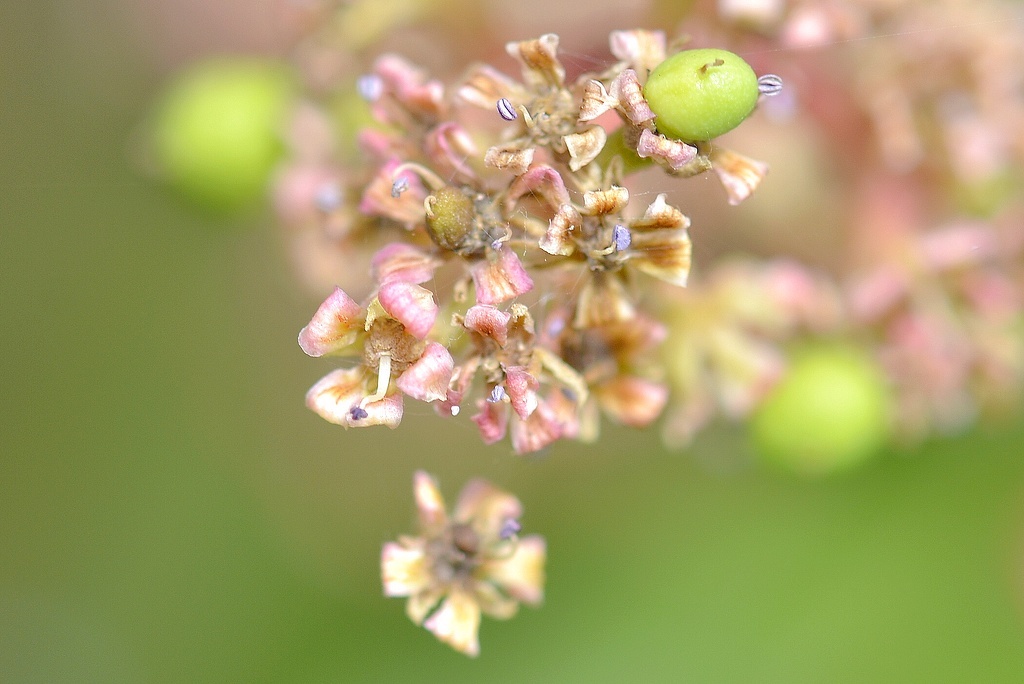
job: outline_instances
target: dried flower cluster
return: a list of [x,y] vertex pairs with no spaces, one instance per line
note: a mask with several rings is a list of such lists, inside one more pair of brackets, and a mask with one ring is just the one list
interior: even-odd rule
[[[715,170],[733,203],[749,196],[765,174],[766,166],[708,142],[688,143],[657,133],[656,116],[643,96],[640,77],[666,58],[663,33],[619,30],[611,35],[611,50],[618,61],[605,71],[567,83],[553,34],[506,46],[523,70],[519,81],[481,64],[450,91],[396,55],[381,57],[359,86],[380,126],[361,131],[360,143],[375,162],[371,177],[344,188],[325,183],[318,195],[327,214],[348,213],[347,238],[365,243],[385,234],[391,236],[369,259],[373,285],[362,306],[339,287],[324,302],[298,340],[307,355],[348,355],[355,364],[328,374],[309,391],[307,404],[327,420],[348,427],[399,425],[405,397],[434,404],[442,416],[458,416],[465,407],[488,445],[509,436],[516,453],[534,452],[561,438],[594,438],[600,411],[627,426],[645,427],[658,417],[669,398],[663,372],[652,353],[666,330],[650,313],[665,304],[642,308],[639,292],[650,277],[680,288],[687,284],[691,261],[690,220],[661,194],[637,209],[624,182],[627,154],[637,167],[649,159],[677,177]],[[601,156],[613,135],[617,148]],[[358,194],[357,203],[337,199]],[[777,91],[777,76],[765,87]]]
[[[846,214],[829,218],[845,232],[844,261],[830,273],[787,259],[732,259],[712,264],[691,279],[690,219],[661,193],[677,180],[710,171],[721,181],[729,204],[739,204],[759,187],[768,166],[709,141],[678,140],[664,134],[643,89],[648,75],[668,57],[664,33],[638,30],[612,32],[610,67],[568,79],[554,34],[506,45],[521,70],[518,78],[478,64],[450,87],[394,53],[378,57],[369,73],[347,81],[371,114],[354,135],[359,150],[345,149],[326,108],[307,101],[297,108],[288,136],[293,157],[277,178],[274,197],[281,220],[291,227],[303,274],[320,291],[336,286],[298,337],[306,354],[349,359],[310,388],[306,404],[327,420],[348,427],[400,424],[406,398],[432,404],[442,418],[472,421],[487,445],[509,438],[516,454],[536,452],[561,439],[595,439],[602,414],[619,424],[644,428],[666,413],[663,434],[670,444],[685,444],[717,415],[741,420],[755,410],[786,369],[788,344],[802,338],[841,336],[859,345],[888,373],[898,412],[894,422],[905,436],[959,428],[987,409],[1015,405],[1024,382],[1024,207],[1021,203],[1024,127],[1024,31],[1012,8],[997,1],[719,0],[717,15],[694,18],[688,32],[762,55],[787,79],[764,73],[757,81],[759,103],[777,118],[801,117],[802,125],[822,131],[824,156],[837,160]],[[386,595],[409,597],[408,616],[460,651],[475,656],[480,613],[502,618],[541,598],[544,545],[539,538],[517,539],[519,501],[480,481],[468,485],[450,519],[431,477],[419,472],[414,480],[421,534],[385,546],[382,563]],[[856,44],[854,58],[809,59],[822,46]],[[666,186],[643,187],[634,173],[654,165],[664,170]],[[323,91],[331,78],[310,78]]]

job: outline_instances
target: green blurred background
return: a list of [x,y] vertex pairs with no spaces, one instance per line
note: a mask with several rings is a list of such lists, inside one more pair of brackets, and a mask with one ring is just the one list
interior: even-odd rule
[[[301,402],[306,388],[330,367],[302,356],[294,337],[319,302],[298,289],[271,219],[259,216],[227,222],[198,215],[141,177],[132,163],[132,136],[159,88],[162,66],[138,48],[152,37],[117,3],[109,1],[4,3],[0,25],[0,200],[2,339],[0,547],[0,682],[41,682],[656,681],[733,682],[1024,682],[1024,465],[1021,427],[981,430],[882,458],[846,477],[810,482],[749,467],[744,433],[719,428],[686,453],[665,452],[654,434],[608,429],[597,447],[562,444],[540,459],[517,459],[507,447],[483,448],[467,421],[437,422],[427,410],[415,410],[399,431],[343,431],[315,417]],[[437,475],[450,500],[468,477],[481,474],[522,497],[525,531],[546,534],[549,551],[547,603],[506,623],[484,621],[481,658],[468,661],[407,621],[401,600],[382,598],[378,563],[381,543],[413,529],[412,472],[419,467]]]

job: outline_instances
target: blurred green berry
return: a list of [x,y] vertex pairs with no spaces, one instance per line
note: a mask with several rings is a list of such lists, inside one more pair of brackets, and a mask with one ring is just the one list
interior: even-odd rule
[[273,62],[251,58],[219,58],[196,64],[182,73],[170,87],[159,104],[153,119],[152,142],[156,163],[165,180],[190,200],[207,209],[229,213],[253,204],[266,192],[269,175],[284,151],[281,135],[286,112],[293,90],[293,82],[285,68]]
[[802,351],[795,356],[787,372],[754,414],[751,427],[755,447],[766,461],[802,474],[823,475],[856,466],[876,454],[889,437],[891,425],[891,400],[886,380],[878,366],[866,355],[850,348],[834,346],[816,346]]
[[655,123],[659,132],[669,137],[688,142],[706,141],[728,132],[740,124],[754,110],[759,94],[757,77],[749,65],[735,53],[719,49],[695,49],[679,52],[669,57],[652,71],[644,87],[644,95],[656,116]]

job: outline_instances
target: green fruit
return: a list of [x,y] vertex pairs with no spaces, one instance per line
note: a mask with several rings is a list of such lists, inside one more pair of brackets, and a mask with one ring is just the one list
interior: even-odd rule
[[741,123],[754,110],[759,94],[757,78],[751,67],[735,53],[719,49],[696,49],[676,53],[657,66],[650,74],[644,88],[644,95],[656,116],[655,123],[659,132],[669,137],[688,142],[706,141],[730,131]]
[[293,92],[293,81],[281,65],[262,60],[241,58],[219,58],[194,65],[179,76],[167,92],[154,115],[152,141],[156,162],[165,179],[189,199],[205,208],[220,211],[235,211],[253,203],[265,194],[270,172],[285,151],[281,137],[285,114]]
[[873,456],[888,439],[891,425],[891,401],[885,377],[872,360],[862,353],[845,347],[823,346],[808,349],[796,355],[786,374],[756,411],[751,426],[755,446],[765,460],[793,471],[810,475],[827,474],[856,466]]
[[430,212],[427,216],[426,222],[429,235],[437,245],[447,250],[458,251],[463,247],[465,240],[475,223],[476,213],[472,199],[460,190],[451,186],[446,186],[432,194],[433,200],[430,204]]

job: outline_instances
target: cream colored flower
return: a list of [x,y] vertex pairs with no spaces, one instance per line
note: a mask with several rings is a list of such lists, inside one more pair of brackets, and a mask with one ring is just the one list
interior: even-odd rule
[[521,504],[515,497],[482,480],[473,480],[464,487],[451,518],[446,512],[444,502],[433,478],[420,470],[413,479],[420,527],[418,537],[401,536],[398,541],[385,543],[382,553],[382,580],[385,596],[408,597],[406,611],[412,621],[427,628],[440,640],[462,653],[474,657],[479,653],[478,632],[481,614],[506,620],[516,614],[520,601],[536,606],[542,602],[546,545],[541,536],[518,537]]

